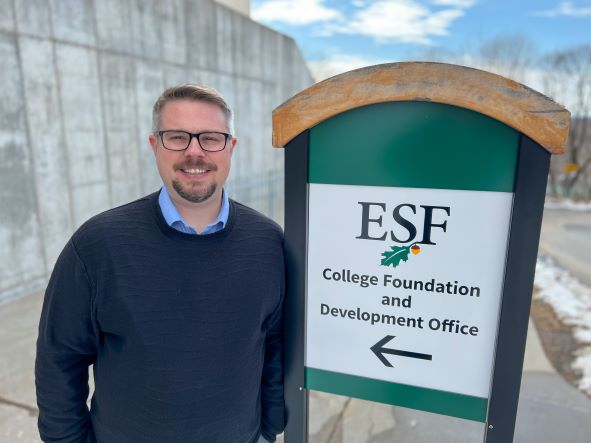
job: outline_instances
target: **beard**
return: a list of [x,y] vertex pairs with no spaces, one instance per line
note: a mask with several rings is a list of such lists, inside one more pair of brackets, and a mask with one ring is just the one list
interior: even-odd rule
[[215,192],[217,188],[216,184],[212,183],[209,187],[205,188],[199,188],[185,187],[177,180],[173,180],[172,185],[173,189],[177,192],[179,196],[188,201],[194,203],[200,203],[205,201],[211,197]]
[[[207,187],[202,187],[196,184],[194,186],[190,184],[184,187],[180,180],[175,179],[171,182],[173,188],[178,194],[179,196],[188,201],[194,203],[200,203],[209,199],[215,192],[217,188],[217,183],[212,183]],[[202,169],[217,170],[217,165],[201,161],[194,162],[188,161],[181,164],[175,165],[175,169],[200,168]]]

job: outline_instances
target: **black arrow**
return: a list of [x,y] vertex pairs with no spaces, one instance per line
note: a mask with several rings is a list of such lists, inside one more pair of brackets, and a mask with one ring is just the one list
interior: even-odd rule
[[387,335],[370,348],[385,366],[392,367],[392,364],[385,358],[383,354],[388,354],[420,359],[427,360],[432,360],[432,355],[400,350],[394,349],[384,348],[383,346],[396,337],[394,336]]

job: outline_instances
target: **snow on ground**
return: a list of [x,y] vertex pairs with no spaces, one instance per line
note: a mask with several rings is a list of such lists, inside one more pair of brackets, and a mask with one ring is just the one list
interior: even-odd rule
[[566,199],[550,199],[550,198],[545,201],[544,207],[547,209],[560,209],[576,211],[591,211],[591,201]]
[[536,297],[552,306],[557,316],[566,324],[573,328],[574,338],[580,343],[572,366],[574,370],[581,374],[581,378],[578,383],[580,389],[591,395],[591,289],[580,282],[566,270],[562,269],[550,258],[539,254],[536,267],[536,271],[534,284],[539,290]]

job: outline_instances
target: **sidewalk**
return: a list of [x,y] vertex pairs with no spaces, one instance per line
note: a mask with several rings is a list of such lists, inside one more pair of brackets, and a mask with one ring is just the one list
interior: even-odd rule
[[9,443],[22,442],[31,443],[40,441],[36,428],[37,412],[34,383],[34,374],[35,344],[42,301],[42,294],[35,294],[8,303],[0,306],[0,443]]
[[[310,396],[310,443],[379,443],[383,442],[410,443],[443,443],[482,442],[483,424],[381,404],[320,393],[312,392]],[[515,438],[515,443],[588,443],[591,432],[591,400],[569,385],[555,372],[545,356],[535,327],[530,320]],[[39,442],[36,427],[36,407],[33,376],[35,343],[42,300],[42,294],[36,294],[0,306],[0,443]]]

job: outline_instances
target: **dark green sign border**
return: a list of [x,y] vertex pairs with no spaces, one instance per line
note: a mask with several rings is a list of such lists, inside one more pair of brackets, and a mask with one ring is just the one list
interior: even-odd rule
[[306,367],[305,372],[305,388],[373,401],[431,412],[479,422],[485,422],[488,404],[488,399],[477,397],[379,380]]

